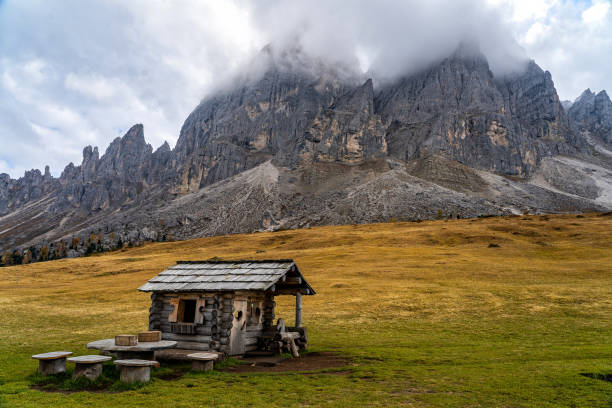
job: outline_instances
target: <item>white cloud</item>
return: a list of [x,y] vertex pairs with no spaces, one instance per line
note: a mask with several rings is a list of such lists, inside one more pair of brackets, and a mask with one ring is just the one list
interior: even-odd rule
[[505,16],[512,33],[529,56],[534,59],[542,68],[550,71],[561,98],[573,100],[586,88],[612,90],[612,78],[608,74],[612,61],[612,17],[610,11],[611,0],[582,1],[568,0],[488,0],[497,6],[506,9]]
[[102,152],[114,138],[123,135],[134,123],[144,123],[146,140],[156,148],[166,140],[173,144],[176,140],[183,121],[200,100],[217,81],[239,66],[261,46],[252,27],[248,8],[238,1],[184,0],[179,3],[164,1],[135,0],[128,2],[117,0],[67,0],[53,6],[42,0],[10,0],[0,4],[0,137],[2,169],[17,178],[26,169],[50,164],[52,173],[58,175],[69,161],[80,163],[82,147],[89,144],[98,145]]
[[46,79],[46,75],[44,71],[47,67],[46,63],[39,59],[35,59],[25,63],[23,67],[23,72],[28,75],[33,82],[37,84],[42,83]]
[[546,17],[550,9],[555,6],[558,2],[557,0],[514,0],[510,2],[513,8],[512,18],[516,21],[527,21],[535,19],[540,19]]
[[117,92],[117,85],[111,83],[112,81],[97,75],[82,76],[72,73],[70,73],[66,76],[65,83],[66,88],[71,90],[76,91],[99,100],[107,99],[113,97]]
[[608,11],[610,7],[610,3],[603,1],[594,4],[586,10],[582,12],[582,19],[585,23],[590,24],[603,24],[606,20]]
[[550,33],[551,27],[540,22],[535,22],[529,29],[526,33],[522,38],[523,44],[527,45],[536,43],[546,36]]

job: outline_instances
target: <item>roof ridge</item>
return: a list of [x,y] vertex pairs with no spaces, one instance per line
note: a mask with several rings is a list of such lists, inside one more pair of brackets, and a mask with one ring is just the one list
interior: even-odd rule
[[281,262],[284,263],[291,262],[295,261],[291,259],[268,259],[266,260],[208,260],[186,261],[180,260],[175,263],[178,264],[203,264],[207,263],[214,264],[223,264],[246,263],[277,263]]

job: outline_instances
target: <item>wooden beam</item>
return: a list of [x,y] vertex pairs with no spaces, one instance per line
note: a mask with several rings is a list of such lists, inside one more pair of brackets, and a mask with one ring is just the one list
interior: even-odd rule
[[295,319],[295,326],[297,327],[301,327],[302,319],[302,294],[300,293],[296,293],[296,307],[295,314],[296,312]]
[[287,287],[283,288],[278,288],[274,293],[275,296],[280,295],[295,295],[296,293],[300,293],[303,295],[310,293],[308,292],[310,291],[306,288],[298,287],[290,288]]

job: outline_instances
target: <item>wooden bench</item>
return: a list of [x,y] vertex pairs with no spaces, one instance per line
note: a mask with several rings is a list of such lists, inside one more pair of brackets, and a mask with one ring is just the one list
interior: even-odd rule
[[218,353],[207,353],[195,353],[189,354],[186,356],[192,360],[192,367],[193,371],[205,371],[212,370],[214,363],[218,358]]
[[71,357],[66,360],[75,363],[75,368],[73,378],[84,377],[94,381],[99,377],[102,372],[102,364],[103,362],[111,360],[112,358],[108,356],[96,355],[85,355],[83,356]]
[[54,351],[56,352],[51,352],[34,355],[31,357],[39,361],[38,372],[44,375],[52,375],[64,373],[66,372],[66,358],[74,353],[67,351]]
[[150,382],[150,367],[159,367],[159,363],[157,361],[133,359],[128,359],[126,360],[115,360],[114,364],[121,368],[120,376],[120,380],[127,383],[136,382]]

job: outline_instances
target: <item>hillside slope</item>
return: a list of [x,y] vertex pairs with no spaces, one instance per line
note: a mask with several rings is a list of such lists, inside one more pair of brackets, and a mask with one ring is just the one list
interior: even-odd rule
[[[328,227],[205,238],[179,242],[157,243],[96,256],[0,268],[0,313],[4,316],[0,331],[0,405],[11,407],[152,405],[159,407],[230,406],[426,406],[607,407],[610,403],[609,382],[598,379],[610,374],[612,322],[611,313],[612,216],[595,215],[561,215],[395,223]],[[352,360],[349,365],[328,372],[237,374],[222,372],[159,378],[141,390],[113,393],[100,392],[52,393],[28,388],[28,377],[37,368],[30,356],[38,352],[66,349],[84,355],[86,342],[120,333],[134,333],[147,327],[150,295],[136,291],[140,285],[179,259],[206,259],[212,257],[249,259],[293,258],[318,295],[304,297],[303,322],[308,329],[311,351],[337,353]],[[290,296],[277,298],[279,315],[292,323],[295,299]]]

